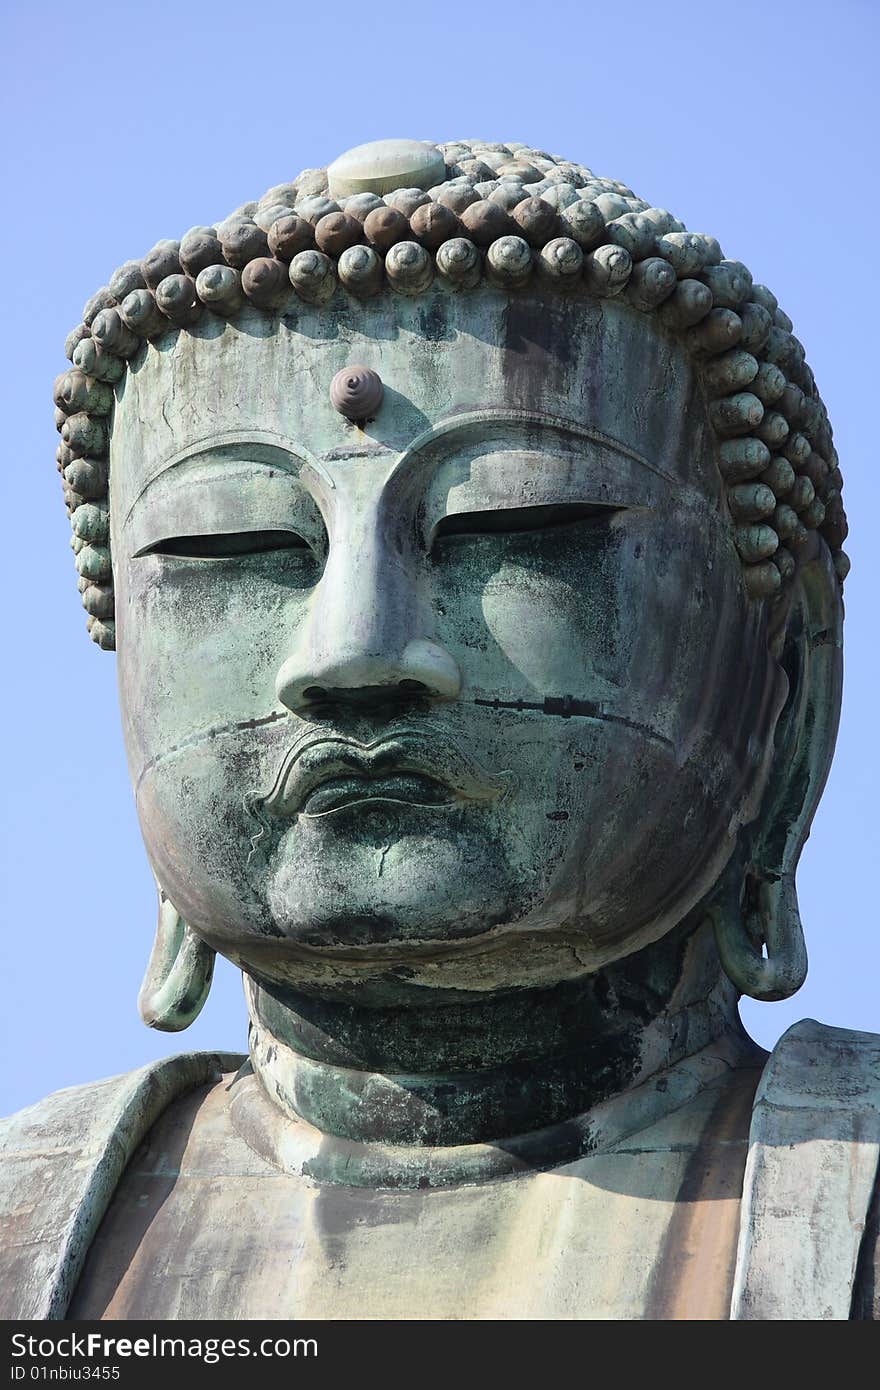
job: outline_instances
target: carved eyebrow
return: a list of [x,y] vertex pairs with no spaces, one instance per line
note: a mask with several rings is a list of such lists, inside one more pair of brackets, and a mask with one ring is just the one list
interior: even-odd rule
[[613,451],[630,460],[636,462],[665,481],[673,483],[678,481],[674,475],[630,446],[603,432],[567,418],[555,416],[545,412],[505,408],[465,413],[439,421],[430,429],[415,438],[401,455],[395,470],[405,467],[422,455],[435,449],[445,452],[444,447],[448,440],[450,449],[455,447],[457,433],[478,440],[481,434],[489,435],[500,426],[512,426],[527,429],[531,426],[546,427]]
[[318,460],[299,444],[269,431],[227,431],[192,441],[162,461],[142,486],[128,508],[123,525],[128,523],[135,508],[153,484],[173,470],[186,464],[199,461],[219,467],[233,463],[246,464],[281,470],[295,477],[305,468],[313,469],[328,489],[332,490],[335,486],[333,480]]

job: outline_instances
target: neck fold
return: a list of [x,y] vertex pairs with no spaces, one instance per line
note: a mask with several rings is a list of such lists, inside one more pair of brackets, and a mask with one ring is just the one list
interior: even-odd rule
[[545,990],[423,1007],[381,1009],[317,999],[244,977],[250,1015],[250,1052],[253,1069],[269,1099],[291,1120],[301,1120],[327,1136],[362,1144],[429,1148],[496,1143],[570,1124],[613,1098],[635,1091],[653,1076],[721,1040],[734,1047],[745,1040],[737,1015],[735,991],[720,973],[711,934],[702,927],[687,937],[674,935],[584,981]]

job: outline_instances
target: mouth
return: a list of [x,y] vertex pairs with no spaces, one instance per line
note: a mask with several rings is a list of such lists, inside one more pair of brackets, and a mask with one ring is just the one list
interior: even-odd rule
[[413,806],[441,808],[469,802],[491,802],[508,790],[509,776],[491,776],[452,739],[420,730],[405,729],[366,745],[354,739],[321,734],[299,741],[287,752],[271,789],[264,794],[251,793],[246,799],[246,808],[258,819],[318,818],[355,805],[384,801]]
[[423,807],[452,805],[456,798],[451,788],[429,776],[416,773],[401,773],[396,775],[374,776],[357,775],[332,777],[316,786],[305,798],[299,813],[303,818],[314,819],[330,815],[347,807],[376,802],[391,802]]

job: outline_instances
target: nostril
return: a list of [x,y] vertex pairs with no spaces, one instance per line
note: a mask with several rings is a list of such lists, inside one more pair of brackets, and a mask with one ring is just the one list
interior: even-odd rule
[[327,699],[327,693],[324,688],[317,686],[311,686],[304,689],[302,693],[303,699],[309,702],[318,702]]
[[422,681],[406,678],[398,681],[398,689],[402,692],[412,694],[424,694],[428,693],[428,688]]

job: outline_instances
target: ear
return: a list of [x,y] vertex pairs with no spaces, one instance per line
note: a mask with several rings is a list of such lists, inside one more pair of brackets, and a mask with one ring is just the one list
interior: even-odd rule
[[157,883],[159,898],[158,922],[153,949],[138,997],[139,1012],[147,1026],[163,1031],[181,1031],[189,1026],[199,1014],[208,996],[214,968],[215,952],[195,935]]
[[707,909],[713,921],[720,958],[726,974],[741,992],[759,1000],[781,999],[794,994],[806,978],[807,958],[798,905],[795,877],[799,859],[830,769],[839,719],[842,684],[842,639],[843,605],[838,581],[826,544],[817,540],[814,553],[799,566],[784,628],[775,641],[790,686],[787,701],[776,725],[771,772],[758,819],[741,830],[736,850]]

